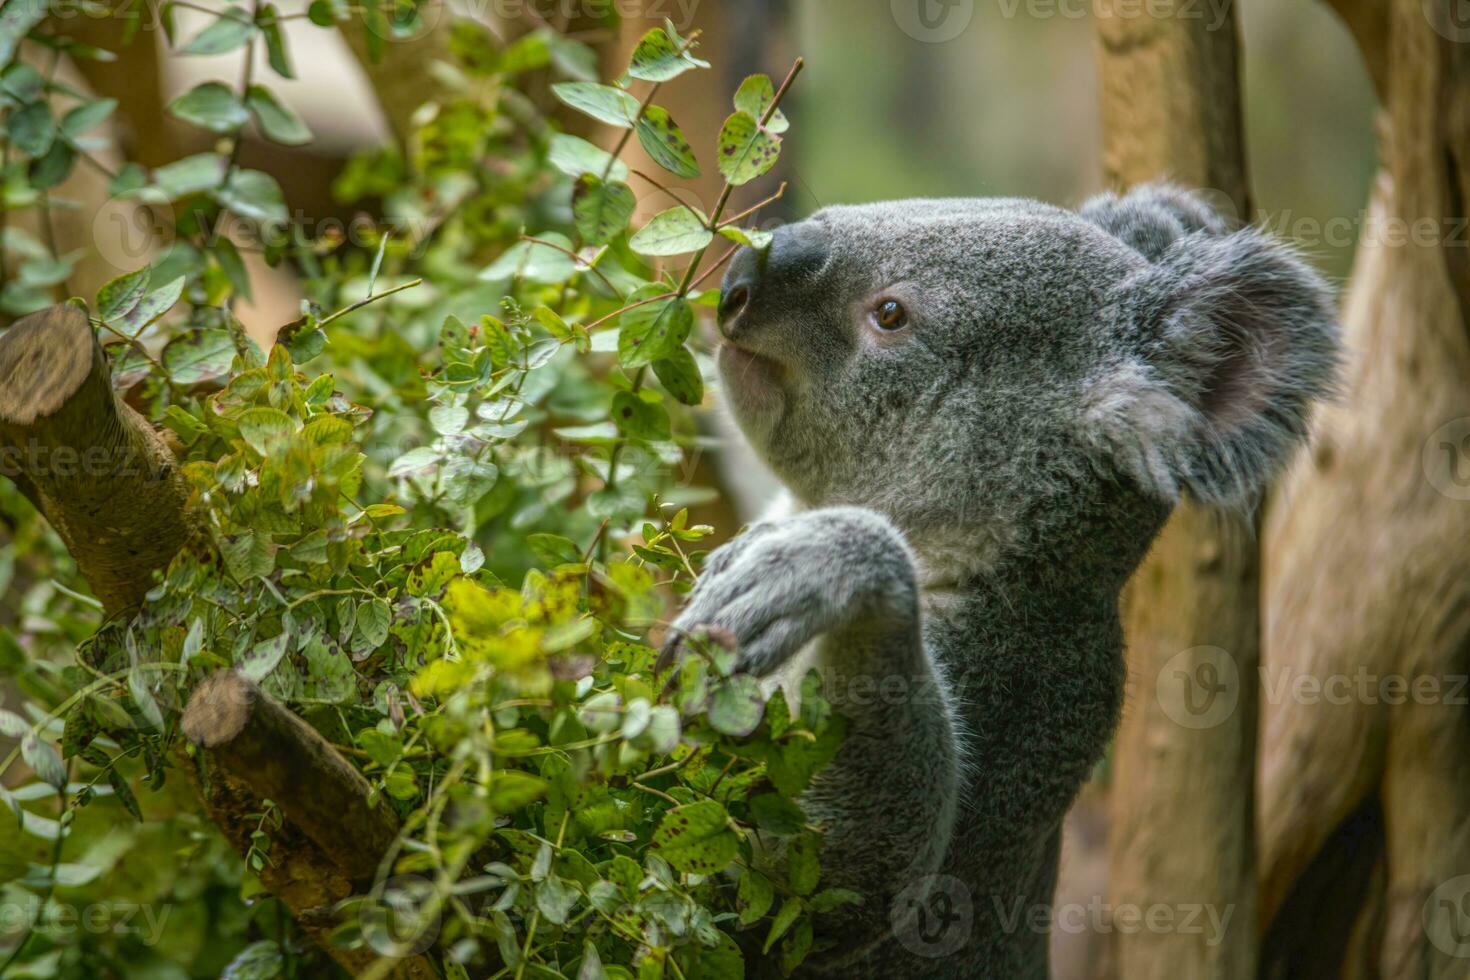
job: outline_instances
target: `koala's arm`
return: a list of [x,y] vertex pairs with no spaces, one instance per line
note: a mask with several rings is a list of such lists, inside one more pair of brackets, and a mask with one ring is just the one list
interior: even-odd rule
[[887,932],[892,895],[939,869],[952,834],[960,789],[956,725],[941,667],[924,644],[916,570],[912,553],[899,531],[879,513],[859,508],[827,508],[759,523],[711,555],[700,583],[673,629],[676,636],[706,625],[727,629],[739,644],[743,670],[763,678],[777,672],[813,640],[814,666],[823,672],[825,695],[848,720],[847,736],[834,761],[819,773],[802,801],[809,815],[824,827],[823,885],[859,889],[867,899],[858,916],[872,923],[875,942]]

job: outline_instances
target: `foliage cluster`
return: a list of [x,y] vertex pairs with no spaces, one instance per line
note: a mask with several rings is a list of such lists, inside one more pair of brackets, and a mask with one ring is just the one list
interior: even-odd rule
[[[161,23],[178,55],[240,54],[240,82],[207,81],[172,102],[169,113],[220,138],[216,149],[156,167],[108,167],[95,132],[116,106],[58,81],[58,59],[111,57],[73,41],[43,3],[9,4],[0,13],[0,214],[0,311],[17,316],[64,298],[78,255],[57,254],[50,226],[64,180],[79,165],[107,172],[112,195],[144,210],[162,233],[157,251],[100,290],[90,308],[122,396],[171,433],[212,548],[176,557],[136,616],[104,621],[62,552],[8,483],[0,507],[15,534],[0,555],[0,584],[16,588],[17,629],[0,631],[0,672],[21,701],[0,711],[10,828],[0,835],[0,903],[27,911],[0,941],[4,977],[318,977],[332,969],[255,876],[279,860],[280,811],[265,800],[250,853],[235,856],[201,817],[190,785],[200,761],[177,732],[178,708],[201,676],[232,666],[293,707],[358,766],[403,822],[375,889],[343,906],[338,940],[391,956],[424,952],[446,976],[735,978],[756,949],[790,972],[813,950],[813,920],[860,896],[819,886],[820,836],[798,801],[843,730],[810,678],[797,711],[733,670],[735,653],[707,642],[673,670],[659,670],[650,640],[671,600],[691,588],[712,531],[688,518],[704,492],[680,478],[699,439],[688,408],[704,401],[709,367],[694,331],[698,311],[717,302],[701,262],[714,245],[765,247],[768,237],[726,213],[732,190],[770,171],[782,147],[781,89],[764,75],[744,81],[714,151],[727,188],[710,214],[681,203],[634,228],[634,176],[617,155],[562,130],[527,82],[551,76],[558,103],[639,141],[664,170],[688,178],[701,163],[657,96],[664,84],[707,65],[671,26],[648,31],[613,84],[596,81],[590,48],[546,28],[504,45],[470,22],[453,26],[453,62],[433,67],[450,94],[419,112],[412,140],[354,158],[336,182],[339,199],[377,214],[369,242],[348,242],[292,213],[275,178],[238,162],[246,130],[286,146],[310,141],[309,129],[249,66],[262,46],[274,75],[293,75],[284,22],[298,16],[325,30],[365,30],[382,44],[415,31],[415,10],[317,0],[299,16],[256,1],[183,24],[186,3],[161,5]],[[289,267],[309,299],[268,351],[245,335],[232,309],[251,295],[251,261]],[[131,905],[160,912],[157,935],[118,922]],[[72,909],[104,908],[110,929],[77,928]],[[119,44],[133,43],[141,10],[121,18]],[[14,787],[22,761],[35,779]]]

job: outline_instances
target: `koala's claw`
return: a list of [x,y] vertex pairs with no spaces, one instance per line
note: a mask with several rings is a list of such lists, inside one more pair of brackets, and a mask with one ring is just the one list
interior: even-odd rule
[[738,671],[762,677],[778,668],[809,641],[836,628],[855,625],[868,616],[889,614],[895,606],[911,608],[914,589],[910,559],[901,538],[886,521],[873,512],[839,507],[757,524],[712,554],[686,608],[674,623],[659,660],[659,670],[675,661],[688,635],[701,630],[725,648],[739,650]]

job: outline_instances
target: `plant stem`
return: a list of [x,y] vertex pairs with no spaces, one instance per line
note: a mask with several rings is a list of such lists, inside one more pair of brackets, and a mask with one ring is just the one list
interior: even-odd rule
[[423,283],[422,277],[410,281],[365,298],[337,311],[318,322],[318,327],[322,327],[342,317],[389,296],[417,286]]
[[[804,59],[797,58],[762,115],[759,124],[763,127],[769,122],[793,82],[804,66]],[[683,300],[698,282],[704,281],[704,276],[697,277],[698,269],[714,239],[697,252],[687,268],[675,294]],[[722,216],[736,185],[727,181],[709,219],[708,228],[713,232],[719,228]],[[619,441],[610,453],[608,479],[605,483],[605,489],[615,489],[617,477],[616,468],[626,441]],[[632,391],[638,392],[646,379],[647,369],[647,365],[639,367],[632,380]],[[734,253],[733,248],[725,258]]]
[[[534,938],[539,925],[540,917],[540,912],[539,908],[534,911],[529,925],[526,939],[522,951],[522,955],[515,974],[515,980],[522,980],[534,942]],[[553,853],[560,852],[570,816],[570,809],[563,816]]]
[[[61,811],[59,818],[60,827],[51,851],[48,878],[39,898],[37,918],[29,924],[26,932],[4,962],[0,964],[0,978],[4,977],[11,966],[26,948],[34,934],[36,924],[41,920],[41,916],[55,889],[55,880],[61,857],[63,843],[67,835],[65,819],[69,809],[65,788],[57,790]],[[66,771],[66,785],[70,784],[72,766],[69,762]]]

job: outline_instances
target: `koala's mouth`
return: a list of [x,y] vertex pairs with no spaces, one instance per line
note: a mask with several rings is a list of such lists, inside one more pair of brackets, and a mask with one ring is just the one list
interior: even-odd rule
[[751,422],[781,414],[786,409],[788,384],[787,369],[782,363],[767,355],[753,351],[746,347],[727,341],[718,348],[716,361],[723,389],[738,418]]
[[782,365],[770,356],[756,352],[727,340],[720,345],[717,356],[719,366],[727,381],[745,383],[747,376],[753,376],[751,380],[769,383],[779,380],[784,372]]

